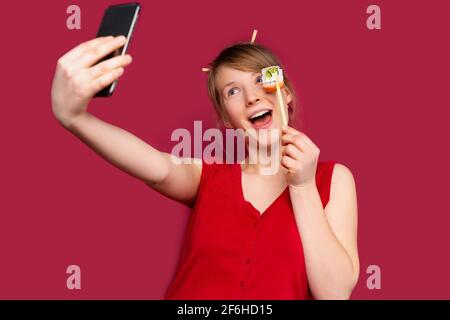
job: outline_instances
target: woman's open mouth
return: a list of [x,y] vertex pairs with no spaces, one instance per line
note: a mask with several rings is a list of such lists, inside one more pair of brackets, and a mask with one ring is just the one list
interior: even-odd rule
[[261,129],[270,127],[270,126],[272,122],[272,110],[267,109],[259,112],[250,117],[249,120],[252,124],[252,127],[256,129]]

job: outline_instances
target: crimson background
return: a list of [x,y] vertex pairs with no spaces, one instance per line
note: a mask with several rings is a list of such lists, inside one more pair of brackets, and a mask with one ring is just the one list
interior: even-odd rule
[[[175,128],[193,129],[193,120],[202,120],[204,128],[215,126],[214,113],[206,93],[205,74],[200,71],[224,46],[239,40],[249,40],[253,29],[259,30],[257,42],[269,46],[280,57],[295,85],[303,111],[304,132],[321,148],[321,160],[334,159],[347,165],[355,176],[358,194],[361,277],[352,297],[359,299],[388,299],[449,298],[450,268],[447,245],[449,240],[448,182],[449,59],[449,1],[271,1],[214,1],[196,0],[192,1],[141,1],[143,9],[129,52],[135,59],[126,71],[113,98],[93,100],[89,108],[90,112],[129,131],[161,150],[169,152],[173,146],[169,136]],[[0,298],[114,299],[118,298],[161,299],[173,276],[189,212],[187,208],[164,197],[107,163],[59,125],[51,113],[50,89],[57,59],[72,47],[95,36],[104,8],[119,1],[81,1],[36,1],[6,2],[2,4],[1,94],[2,98],[0,240]],[[382,31],[366,29],[366,8],[372,4],[380,5],[382,12]],[[366,268],[372,264],[380,265],[382,273],[382,289],[370,291],[366,286]],[[78,264],[82,271],[82,290],[66,289],[66,266]],[[66,29],[66,9],[71,3],[81,6],[82,30]],[[148,80],[154,73],[160,75],[160,82]]]

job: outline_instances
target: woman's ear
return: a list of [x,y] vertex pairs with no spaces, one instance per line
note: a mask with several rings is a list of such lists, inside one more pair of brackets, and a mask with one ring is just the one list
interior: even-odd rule
[[223,125],[224,123],[225,128],[229,128],[229,129],[233,128],[231,124],[227,121],[223,120]]
[[292,100],[292,95],[289,89],[285,86],[284,85],[283,90],[284,91],[286,98],[286,104],[289,104]]
[[231,128],[229,129],[233,128],[233,127],[229,121],[228,116],[225,114],[223,114],[221,118],[222,118],[222,121],[225,128]]

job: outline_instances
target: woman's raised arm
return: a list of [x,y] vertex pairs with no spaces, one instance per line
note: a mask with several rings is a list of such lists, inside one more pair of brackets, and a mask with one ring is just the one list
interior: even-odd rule
[[52,87],[52,109],[56,118],[62,125],[103,158],[118,168],[139,179],[160,193],[182,203],[190,204],[197,194],[201,172],[201,164],[174,164],[170,154],[159,151],[127,131],[106,122],[87,112],[88,105],[95,93],[107,86],[123,74],[125,66],[131,63],[131,57],[127,55],[114,57],[95,65],[100,59],[122,46],[126,42],[124,37],[102,37],[85,42],[71,50],[58,60]]

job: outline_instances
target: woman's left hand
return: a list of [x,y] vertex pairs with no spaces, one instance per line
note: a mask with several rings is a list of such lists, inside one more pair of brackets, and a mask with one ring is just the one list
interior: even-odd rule
[[302,188],[306,186],[315,186],[315,179],[316,171],[320,150],[305,134],[288,126],[282,130],[281,144],[282,142],[281,164],[289,171],[287,175],[287,180],[289,187],[298,188]]

